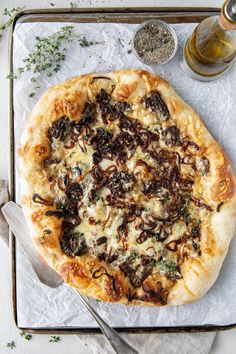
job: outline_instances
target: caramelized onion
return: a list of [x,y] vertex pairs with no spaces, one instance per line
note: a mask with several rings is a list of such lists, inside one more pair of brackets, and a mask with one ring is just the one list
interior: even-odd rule
[[136,240],[136,241],[138,244],[142,244],[144,242],[150,237],[154,236],[154,233],[148,230],[143,230]]
[[63,217],[64,217],[64,213],[62,211],[54,210],[49,210],[45,212],[45,215],[48,216],[54,216],[59,218],[59,219]]
[[97,279],[104,275],[108,276],[108,277],[112,278],[112,277],[107,271],[104,266],[101,266],[101,267],[93,272],[92,277],[95,279]]
[[182,241],[181,238],[177,240],[173,240],[166,244],[165,247],[169,250],[173,252],[176,252],[178,249],[178,245],[181,244]]
[[94,82],[94,81],[102,79],[107,80],[111,80],[111,78],[103,76],[94,76],[91,81],[90,83],[93,84]]
[[41,197],[40,196],[39,194],[35,193],[32,197],[33,202],[49,206],[54,205],[52,204],[55,202],[51,201],[46,200]]
[[210,206],[205,203],[201,202],[201,200],[197,198],[193,197],[190,198],[190,199],[197,207],[201,207],[209,211],[212,211],[213,210]]
[[218,211],[219,213],[222,206],[224,203],[225,202],[221,202],[217,205],[216,209],[217,213]]
[[164,242],[169,236],[169,235],[165,230],[164,228],[161,228],[159,232],[155,233],[156,240],[159,242]]

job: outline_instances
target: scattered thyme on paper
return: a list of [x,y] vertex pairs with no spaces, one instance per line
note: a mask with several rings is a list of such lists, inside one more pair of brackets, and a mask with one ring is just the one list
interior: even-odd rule
[[[23,73],[14,83],[14,127],[16,149],[26,120],[38,99],[47,88],[77,75],[92,72],[108,72],[115,69],[134,68],[144,68],[152,71],[151,68],[140,63],[132,53],[131,39],[136,25],[130,24],[92,23],[73,24],[75,33],[85,36],[87,41],[99,41],[99,44],[83,47],[74,42],[68,46],[66,60],[61,64],[61,68],[55,75],[48,77],[42,72],[38,78],[39,88],[34,97],[29,98],[27,93],[31,92],[30,72]],[[234,239],[219,277],[215,284],[203,298],[194,303],[176,307],[149,308],[112,304],[90,300],[94,307],[99,311],[100,315],[112,325],[122,327],[197,325],[211,324],[224,325],[236,322],[236,304],[234,300],[236,295],[236,239]],[[236,168],[236,122],[235,115],[236,97],[234,93],[236,89],[236,70],[235,66],[227,77],[221,81],[209,84],[195,81],[184,75],[179,62],[179,52],[172,61],[154,71],[171,82],[177,91],[201,116],[212,134],[223,146]],[[17,307],[18,325],[22,327],[93,327],[97,326],[87,311],[65,286],[56,289],[52,289],[40,284],[26,259],[17,246],[16,268],[17,286]],[[21,65],[24,58],[33,50],[34,44],[32,38],[37,37],[48,36],[57,31],[63,26],[72,25],[68,23],[47,23],[26,23],[17,25],[14,34],[14,69]],[[182,42],[194,28],[195,24],[181,25],[173,25]],[[19,182],[18,173],[16,168],[16,181],[17,201],[19,201]]]

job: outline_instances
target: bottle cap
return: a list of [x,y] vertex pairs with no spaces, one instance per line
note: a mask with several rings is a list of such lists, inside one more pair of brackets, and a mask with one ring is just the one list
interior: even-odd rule
[[236,22],[236,1],[234,0],[229,0],[225,3],[224,10],[225,16],[227,17],[229,21],[234,22]]
[[220,24],[224,30],[235,30],[236,28],[236,0],[227,0],[223,6],[221,12],[221,14],[219,20]]

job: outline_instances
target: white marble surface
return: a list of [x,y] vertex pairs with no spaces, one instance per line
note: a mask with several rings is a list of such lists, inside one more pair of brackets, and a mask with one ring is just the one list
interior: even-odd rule
[[[77,336],[61,336],[61,341],[58,343],[49,343],[49,336],[43,335],[34,335],[31,341],[27,342],[19,336],[19,332],[13,321],[10,287],[10,271],[9,266],[10,260],[9,255],[3,243],[0,243],[0,277],[1,281],[0,294],[0,353],[9,353],[10,349],[6,348],[6,343],[12,340],[16,341],[16,348],[12,353],[21,354],[53,354],[55,351],[61,354],[71,354],[80,353],[87,354],[92,353],[88,341],[86,346],[80,342]],[[7,125],[8,113],[9,113],[8,104],[8,82],[5,78],[7,73],[8,59],[8,35],[6,32],[0,43],[0,129],[1,133],[0,146],[0,178],[7,178],[8,164],[7,159],[9,148]],[[222,0],[158,0],[160,1],[151,0],[75,0],[79,7],[116,7],[121,6],[125,7],[132,6],[159,6],[180,6],[185,7],[189,6],[214,7],[221,6]],[[233,354],[236,350],[236,329],[218,333],[212,347],[210,354]],[[51,7],[48,3],[52,2],[58,7],[68,7],[70,1],[62,0],[41,0],[39,3],[34,0],[0,0],[0,15],[5,7],[9,8],[26,5],[28,9],[38,7],[44,8]],[[176,353],[166,353],[170,354]]]

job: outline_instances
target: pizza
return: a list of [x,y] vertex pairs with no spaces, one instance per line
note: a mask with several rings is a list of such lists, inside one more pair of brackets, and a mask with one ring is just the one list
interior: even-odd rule
[[125,70],[102,74],[90,74],[79,76],[48,89],[36,105],[24,129],[19,150],[21,185],[21,204],[37,249],[49,265],[59,273],[65,281],[85,295],[102,300],[125,304],[162,306],[188,303],[202,297],[216,280],[235,230],[235,179],[228,159],[219,145],[212,137],[197,114],[180,98],[170,84],[161,78],[143,70]]

